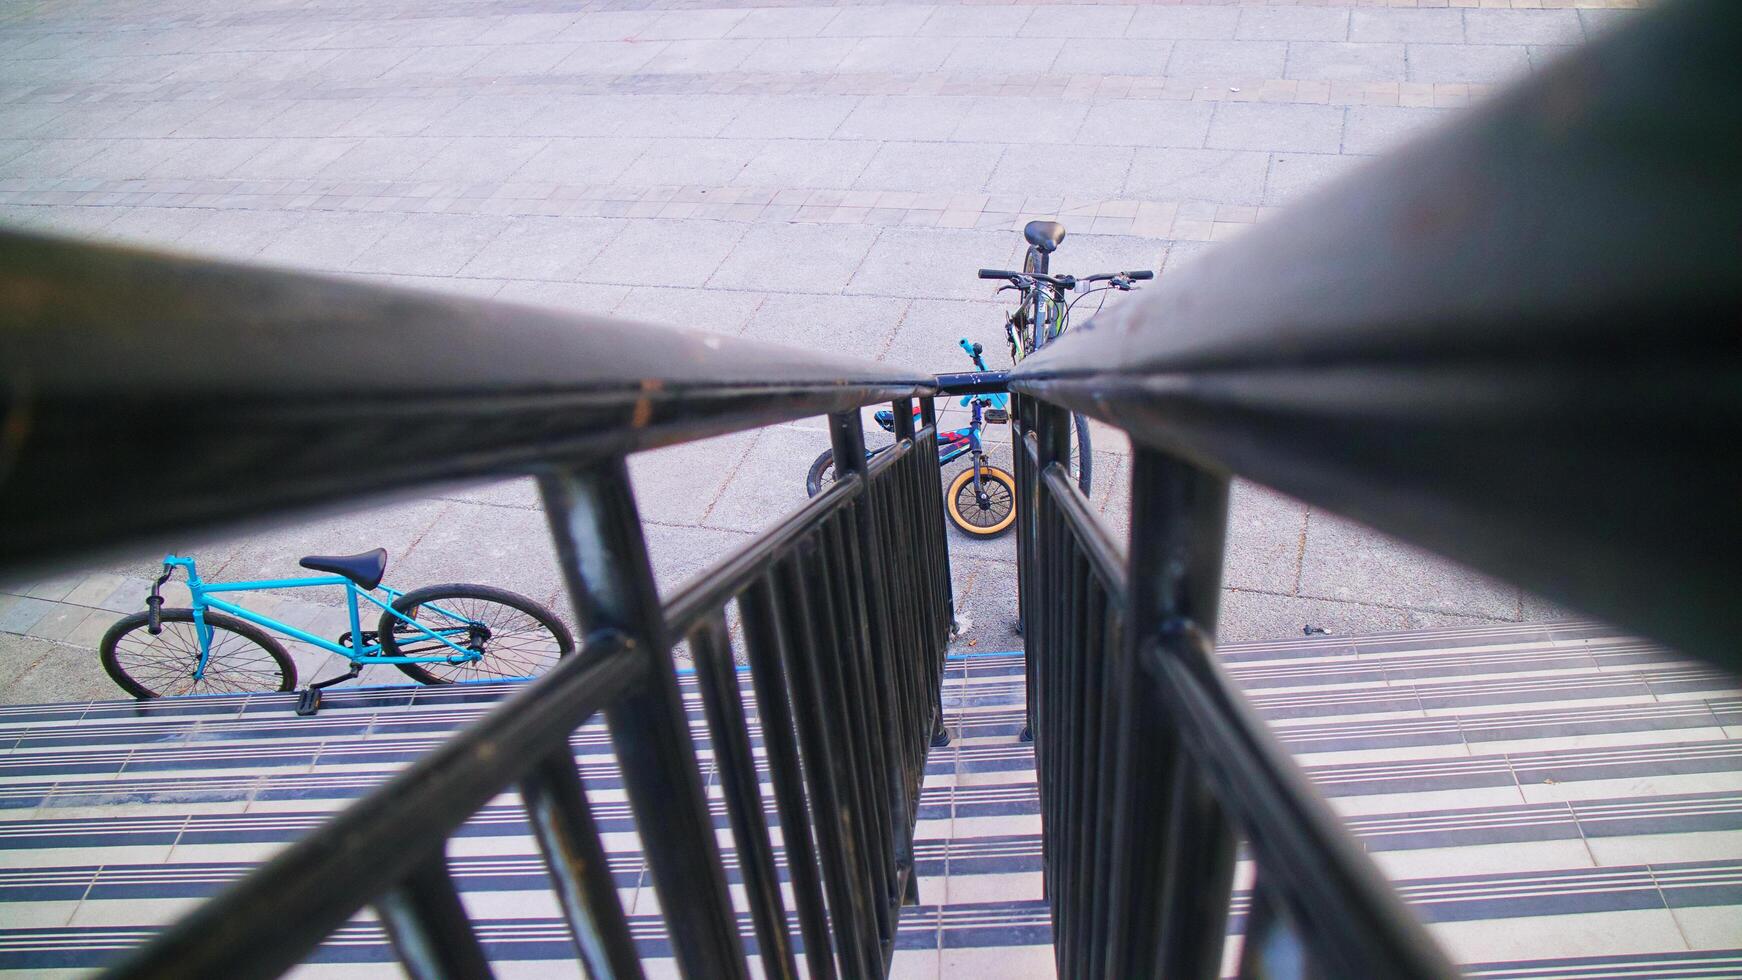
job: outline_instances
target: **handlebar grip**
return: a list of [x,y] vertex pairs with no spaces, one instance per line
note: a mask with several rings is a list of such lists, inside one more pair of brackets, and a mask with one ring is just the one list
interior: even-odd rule
[[1133,280],[1149,280],[1153,279],[1155,274],[1152,270],[1139,270],[1125,273],[1127,277]]
[[978,273],[978,278],[985,280],[996,279],[1011,279],[1021,275],[1012,271],[981,268]]
[[148,631],[152,636],[160,635],[162,631],[161,620],[161,607],[164,601],[162,597],[157,595],[151,595],[146,601],[148,609]]

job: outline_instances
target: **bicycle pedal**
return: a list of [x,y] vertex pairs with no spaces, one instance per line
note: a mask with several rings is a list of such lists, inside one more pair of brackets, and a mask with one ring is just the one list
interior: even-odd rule
[[312,716],[318,712],[321,701],[321,690],[317,687],[310,687],[301,692],[296,709],[296,714],[300,716]]

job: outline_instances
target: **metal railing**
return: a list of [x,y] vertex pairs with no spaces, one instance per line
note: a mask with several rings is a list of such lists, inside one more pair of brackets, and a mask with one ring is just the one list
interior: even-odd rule
[[[670,651],[688,640],[763,976],[818,977],[883,975],[891,959],[900,904],[918,900],[911,843],[927,745],[939,734],[942,655],[952,620],[931,381],[746,341],[0,233],[0,353],[5,354],[5,456],[0,458],[0,570],[33,574],[186,533],[460,479],[535,472],[584,644],[549,673],[123,960],[111,972],[124,977],[272,977],[292,967],[359,911],[372,905],[404,967],[415,977],[487,977],[488,959],[446,867],[447,838],[497,794],[518,791],[582,962],[592,976],[641,976],[641,967],[568,740],[577,727],[603,712],[677,963],[687,976],[746,977],[750,972]],[[818,413],[828,415],[837,459],[855,460],[829,488],[661,605],[623,455],[641,449]],[[737,604],[799,935],[789,923],[725,612]],[[898,421],[897,444],[867,466],[858,409],[888,401]]]
[[[1741,594],[1742,392],[1742,135],[1733,102],[1742,85],[1742,6],[1685,0],[1591,44],[1478,111],[1253,229],[1127,305],[1078,327],[1010,373],[1016,396],[1019,568],[1045,861],[1058,973],[1064,977],[1218,977],[1231,924],[1241,933],[1240,976],[1433,977],[1454,971],[1230,682],[1214,655],[1230,475],[1246,476],[1734,669]],[[1072,410],[1127,430],[1134,447],[1129,547],[1104,530],[1064,469]],[[1237,842],[1245,841],[1256,873],[1248,905],[1236,918],[1232,888]]]

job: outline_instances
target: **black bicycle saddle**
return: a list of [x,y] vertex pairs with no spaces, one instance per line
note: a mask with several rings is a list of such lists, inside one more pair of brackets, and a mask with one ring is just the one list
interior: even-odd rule
[[1066,233],[1065,227],[1060,222],[1035,220],[1028,223],[1024,230],[1026,240],[1042,252],[1047,253],[1054,251],[1063,240]]
[[388,555],[385,549],[379,548],[359,554],[342,556],[306,556],[299,561],[301,566],[312,570],[329,572],[345,577],[366,590],[372,590],[378,586],[384,576]]

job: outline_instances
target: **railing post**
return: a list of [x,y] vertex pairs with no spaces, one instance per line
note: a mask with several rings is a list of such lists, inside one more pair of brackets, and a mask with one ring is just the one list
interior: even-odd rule
[[[938,423],[935,398],[927,396],[919,398],[922,427],[930,430],[930,450],[921,462],[925,469],[921,483],[922,495],[917,514],[937,513],[936,541],[938,554],[932,556],[942,579],[934,585],[942,592],[945,623],[939,624],[935,619],[936,607],[931,607],[926,626],[932,632],[927,641],[946,645],[959,631],[956,614],[947,540],[947,519],[941,507],[941,475],[938,469],[937,451],[939,446]],[[941,696],[941,676],[928,678],[934,711],[934,722],[930,744],[933,748],[947,746],[951,738],[945,725]],[[940,625],[946,626],[947,637],[936,628]]]
[[[1156,450],[1138,449],[1133,456],[1127,628],[1121,660],[1117,667],[1120,727],[1114,757],[1116,788],[1112,847],[1130,859],[1113,864],[1108,907],[1119,911],[1106,941],[1106,976],[1126,976],[1157,969],[1173,978],[1214,978],[1220,970],[1221,943],[1233,867],[1233,829],[1182,750],[1176,729],[1164,720],[1155,679],[1139,666],[1144,652],[1162,641],[1164,623],[1190,622],[1212,637],[1218,614],[1228,498],[1228,479]],[[1162,656],[1186,656],[1184,649],[1169,649]],[[1159,834],[1151,824],[1158,814],[1164,823]]]
[[748,971],[685,712],[664,631],[664,620],[625,461],[615,457],[585,469],[562,469],[541,477],[540,485],[558,556],[577,618],[586,633],[612,628],[625,634],[645,656],[642,681],[606,710],[611,737],[677,961],[685,976],[743,978]]
[[[1034,651],[1028,639],[1028,625],[1034,600],[1029,583],[1030,570],[1034,557],[1034,527],[1039,491],[1038,480],[1029,453],[1027,434],[1030,430],[1035,400],[1028,396],[1011,393],[1012,466],[1017,485],[1017,576],[1018,610],[1016,632],[1024,638],[1024,676],[1034,678]],[[1024,723],[1018,739],[1022,742],[1033,742],[1033,685],[1031,680],[1025,687]]]

